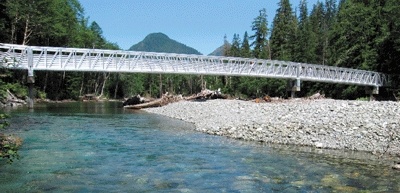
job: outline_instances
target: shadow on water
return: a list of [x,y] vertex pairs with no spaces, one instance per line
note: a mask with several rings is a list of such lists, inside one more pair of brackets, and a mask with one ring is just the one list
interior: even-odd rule
[[140,111],[124,110],[119,103],[105,102],[103,103],[77,103],[37,104],[34,110],[20,109],[9,111],[12,115],[10,131],[24,138],[24,144],[20,151],[21,159],[10,166],[0,160],[0,186],[3,192],[148,192],[361,192],[400,192],[399,173],[390,169],[387,164],[373,156],[361,153],[327,150],[241,141],[195,132],[192,124]]

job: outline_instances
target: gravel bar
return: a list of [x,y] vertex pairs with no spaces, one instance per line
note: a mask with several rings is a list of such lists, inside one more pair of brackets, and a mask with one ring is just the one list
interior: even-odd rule
[[391,155],[400,156],[400,102],[353,101],[326,99],[313,100],[295,99],[282,102],[262,103],[256,103],[248,101],[234,100],[211,100],[199,102],[195,101],[181,101],[161,107],[145,109],[145,111],[178,119],[193,123],[198,131],[204,132],[209,134],[225,136],[237,139],[250,140],[270,143],[299,145],[330,149],[344,149],[369,152],[379,154],[386,152]]

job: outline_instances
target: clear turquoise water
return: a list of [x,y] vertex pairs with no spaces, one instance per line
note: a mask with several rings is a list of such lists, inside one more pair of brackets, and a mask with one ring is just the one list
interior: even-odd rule
[[10,131],[24,138],[24,143],[20,151],[21,159],[10,165],[0,159],[0,192],[400,192],[400,172],[391,170],[387,165],[366,159],[362,159],[352,153],[342,154],[335,152],[324,154],[289,146],[279,146],[234,140],[195,132],[192,125],[179,121],[139,111],[124,110],[116,103],[70,103],[64,104],[36,105],[35,110],[19,109],[8,111],[12,115]]

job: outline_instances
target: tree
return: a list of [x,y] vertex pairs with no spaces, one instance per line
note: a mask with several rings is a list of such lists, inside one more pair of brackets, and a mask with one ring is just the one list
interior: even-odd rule
[[239,57],[241,55],[240,52],[240,43],[241,45],[239,34],[234,34],[230,50],[230,56],[237,57]]
[[[321,64],[323,64],[323,65],[328,63],[329,56],[329,52],[328,50],[330,46],[329,41],[329,34],[333,26],[337,13],[337,11],[336,0],[326,0],[325,3],[323,10],[323,14],[322,31],[322,35],[321,39],[322,43],[322,56],[321,60],[322,60]],[[321,9],[323,8],[318,8]]]
[[[386,64],[394,58],[383,53],[396,53],[395,48],[396,44],[386,44],[386,38],[390,36],[390,21],[385,20],[397,14],[393,12],[389,14],[384,10],[390,3],[390,1],[378,0],[369,1],[353,0],[351,1],[342,1],[339,6],[337,17],[334,21],[329,42],[331,48],[329,52],[330,56],[330,63],[336,66],[361,69],[375,71],[384,71]],[[343,98],[357,98],[363,96],[364,92],[364,88],[349,86],[347,87],[340,87],[341,91],[336,97]]]
[[296,39],[295,46],[296,50],[294,54],[293,61],[301,62],[306,63],[313,63],[312,58],[314,57],[315,47],[313,47],[313,42],[312,41],[314,37],[314,35],[311,29],[311,26],[310,21],[308,15],[307,2],[306,0],[302,0],[299,5],[300,11],[298,26],[297,35],[298,38]]
[[273,26],[270,39],[271,43],[272,59],[283,60],[288,61],[292,61],[294,57],[295,47],[294,43],[296,38],[297,19],[296,18],[291,7],[289,0],[281,0],[278,4],[278,9],[273,21]]
[[93,46],[91,47],[96,48],[100,48],[104,46],[105,44],[105,40],[103,36],[103,32],[101,28],[97,23],[98,22],[93,21],[89,27],[89,28],[93,34]]
[[400,61],[400,22],[398,22],[400,15],[400,6],[397,0],[387,0],[383,5],[379,16],[383,18],[383,24],[386,24],[382,28],[383,33],[381,37],[378,42],[378,55],[379,53],[377,70],[391,75],[392,86],[397,89],[397,95],[400,95],[399,88],[400,90],[400,65],[398,61]]
[[259,16],[257,16],[254,20],[252,24],[252,29],[255,33],[254,35],[250,36],[250,39],[254,40],[252,44],[250,44],[254,47],[253,52],[253,56],[257,58],[264,59],[271,58],[270,56],[268,39],[267,38],[268,34],[267,19],[266,9],[264,8],[259,11]]
[[335,22],[331,40],[332,56],[331,60],[334,65],[338,66],[362,69],[367,70],[376,70],[378,61],[378,47],[377,43],[381,41],[380,37],[384,31],[382,26],[384,22],[379,12],[383,9],[376,0],[371,3],[365,3],[362,1],[355,1],[345,1],[338,14],[337,22]]
[[251,56],[251,51],[250,47],[248,34],[247,31],[246,31],[244,35],[242,43],[240,49],[240,56],[246,58],[250,58]]
[[228,41],[227,38],[226,33],[224,36],[223,52],[223,56],[230,56],[230,50],[231,46]]
[[311,55],[310,61],[313,63],[318,64],[325,64],[324,59],[324,43],[325,39],[324,22],[325,13],[324,6],[321,2],[317,2],[317,4],[313,6],[309,19],[311,30],[309,31],[311,39],[311,49],[313,52]]

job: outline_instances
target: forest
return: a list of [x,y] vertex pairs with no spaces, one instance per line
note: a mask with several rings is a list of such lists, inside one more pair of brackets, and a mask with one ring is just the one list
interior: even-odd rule
[[[224,49],[223,53],[227,56],[281,60],[370,70],[390,74],[393,87],[380,91],[399,96],[400,52],[400,6],[397,0],[327,0],[318,2],[309,9],[305,0],[298,5],[291,5],[289,0],[280,0],[272,24],[268,25],[266,10],[261,7],[258,13],[254,13],[255,19],[249,22],[253,31],[234,35],[231,41],[226,37],[220,39]],[[286,97],[286,80],[261,78],[194,75],[173,75],[85,72],[61,72],[35,71],[35,94],[37,98],[54,100],[77,99],[84,94],[94,94],[99,97],[113,99],[120,99],[139,94],[149,97],[156,97],[165,92],[188,95],[200,92],[203,88],[214,89],[221,88],[222,92],[234,97],[247,98],[259,97],[264,95]],[[78,0],[0,0],[0,43],[30,45],[106,49],[120,49],[118,45],[108,40],[103,36],[101,27],[94,21],[90,22]],[[301,91],[297,93],[298,97],[307,96],[319,91],[329,97],[339,99],[356,99],[366,96],[364,87],[310,82],[302,82]],[[27,72],[14,70],[0,69],[0,97],[8,89],[23,99],[27,94]]]

